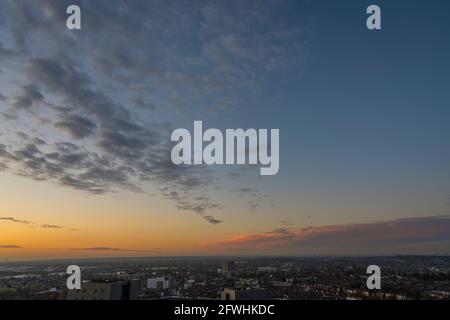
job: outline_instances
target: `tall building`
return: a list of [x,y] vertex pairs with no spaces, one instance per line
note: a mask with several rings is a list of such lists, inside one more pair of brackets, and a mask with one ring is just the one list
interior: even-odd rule
[[223,271],[224,273],[231,272],[235,271],[235,265],[234,261],[224,261],[223,264]]
[[175,286],[175,282],[170,276],[166,276],[164,277],[152,278],[148,279],[147,284],[147,288],[149,289],[166,290],[174,287]]
[[133,300],[137,299],[139,292],[139,280],[114,280],[110,281],[107,280],[95,281],[82,282],[80,290],[68,290],[67,300]]
[[233,274],[236,270],[234,261],[224,261],[223,264],[222,270],[222,274],[223,274],[225,278],[231,278]]

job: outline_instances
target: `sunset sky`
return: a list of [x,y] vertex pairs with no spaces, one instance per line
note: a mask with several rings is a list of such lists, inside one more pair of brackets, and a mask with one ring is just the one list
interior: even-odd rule
[[[310,1],[306,0],[238,1],[131,1],[1,0],[0,5],[0,257],[13,260],[82,257],[196,255],[233,255],[450,254],[450,19],[450,2],[445,0],[421,1]],[[182,128],[192,129],[194,120],[202,120],[204,128],[280,128],[280,172],[274,176],[259,176],[259,166],[175,166],[170,159],[172,129]],[[372,32],[366,28],[366,7],[376,2],[382,8],[382,30]],[[77,3],[82,9],[82,30],[66,29],[66,7]]]

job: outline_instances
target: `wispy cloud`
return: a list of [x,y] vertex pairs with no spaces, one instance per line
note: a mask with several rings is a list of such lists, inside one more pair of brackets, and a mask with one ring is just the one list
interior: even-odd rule
[[0,221],[3,220],[3,221],[7,221],[15,223],[23,224],[27,225],[34,224],[34,223],[30,221],[17,219],[13,217],[0,217]]
[[98,247],[77,248],[72,248],[68,250],[77,251],[107,251],[124,252],[136,252],[139,250],[133,250],[123,249],[112,247],[102,246],[100,246]]
[[20,249],[23,247],[16,245],[0,245],[0,249]]
[[14,217],[0,217],[0,221],[4,221],[13,223],[22,224],[28,226],[32,228],[50,229],[56,229],[73,231],[77,231],[79,229],[72,228],[68,228],[63,226],[51,224],[39,224],[32,221],[26,220],[18,219]]
[[63,229],[63,227],[57,225],[43,224],[39,226],[42,228],[47,229]]

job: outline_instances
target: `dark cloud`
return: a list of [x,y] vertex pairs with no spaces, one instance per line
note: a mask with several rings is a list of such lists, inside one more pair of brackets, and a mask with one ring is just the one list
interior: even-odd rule
[[5,221],[20,224],[26,225],[33,228],[50,229],[58,229],[65,230],[76,231],[77,229],[63,227],[63,226],[51,224],[38,224],[32,221],[26,220],[17,219],[13,217],[0,217],[0,221]]
[[41,227],[39,228],[48,229],[63,229],[63,227],[57,225],[43,224],[39,226]]
[[65,117],[59,121],[55,123],[55,126],[63,130],[67,131],[71,134],[74,139],[80,139],[89,136],[93,134],[96,128],[96,124],[88,118],[77,115],[70,114]]
[[5,48],[3,43],[0,42],[0,58],[5,59],[14,57],[17,53],[16,51],[8,48]]
[[15,223],[24,224],[29,225],[34,223],[30,221],[17,219],[13,217],[0,217],[0,221],[3,220],[3,221],[7,221]]
[[206,212],[212,210],[216,209],[220,207],[220,205],[208,202],[208,201],[189,203],[186,202],[188,201],[181,200],[176,201],[178,202],[177,208],[181,210],[191,211],[196,213],[201,216],[204,220],[211,224],[215,225],[219,224],[223,222],[222,220],[217,219],[210,215],[207,215]]
[[135,190],[138,188],[134,184],[129,181],[129,177],[130,169],[122,165],[118,165],[108,158],[86,150],[71,143],[57,143],[52,146],[52,152],[44,152],[40,146],[48,147],[48,144],[42,141],[38,144],[36,139],[32,139],[31,143],[27,143],[22,147],[13,152],[4,146],[0,146],[0,158],[7,160],[13,161],[16,168],[16,173],[37,180],[50,180],[75,189],[87,191],[95,194],[99,194],[111,191],[111,185],[117,185]]
[[136,106],[145,110],[156,110],[156,107],[154,103],[150,101],[146,101],[142,98],[139,97],[134,99],[134,102]]
[[78,251],[111,251],[122,252],[129,251],[127,252],[134,251],[136,250],[127,250],[111,247],[106,247],[100,246],[102,247],[96,247],[78,248],[73,248],[69,250]]
[[23,247],[16,245],[0,245],[0,249],[20,249]]
[[203,216],[203,218],[211,224],[219,224],[223,222],[222,220],[219,220],[211,216],[207,215],[208,216]]
[[99,146],[104,150],[112,155],[127,159],[140,159],[144,157],[144,153],[146,145],[145,141],[139,137],[121,132],[108,131],[101,134]]
[[40,105],[44,101],[44,97],[40,90],[36,85],[32,84],[28,84],[21,87],[20,93],[13,98],[11,104],[16,109],[26,109],[30,111],[35,111],[34,109]]

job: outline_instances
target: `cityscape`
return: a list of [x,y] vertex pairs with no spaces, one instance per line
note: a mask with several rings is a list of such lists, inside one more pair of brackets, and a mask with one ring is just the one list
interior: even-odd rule
[[[450,256],[388,256],[386,257],[229,257],[189,257],[85,259],[71,261],[65,260],[23,262],[3,262],[0,268],[0,299],[15,300],[441,300],[450,298]],[[380,290],[368,290],[366,284],[366,267],[372,264],[380,265],[382,273]],[[82,278],[81,289],[68,290],[66,284],[67,276],[66,271],[68,264],[80,265]]]
[[[224,319],[218,306],[239,306],[250,313],[239,314],[249,320],[259,305],[273,319],[288,319],[283,313],[306,314],[297,301],[321,301],[313,312],[316,318],[328,301],[450,301],[450,0],[369,1],[353,0],[174,0],[0,0],[0,300],[18,315],[14,300],[38,301],[109,300],[157,301],[143,304],[145,312],[164,309],[173,319],[184,319],[183,305],[204,312],[195,316]],[[61,318],[67,311],[45,310]],[[231,308],[229,315],[239,315]]]

